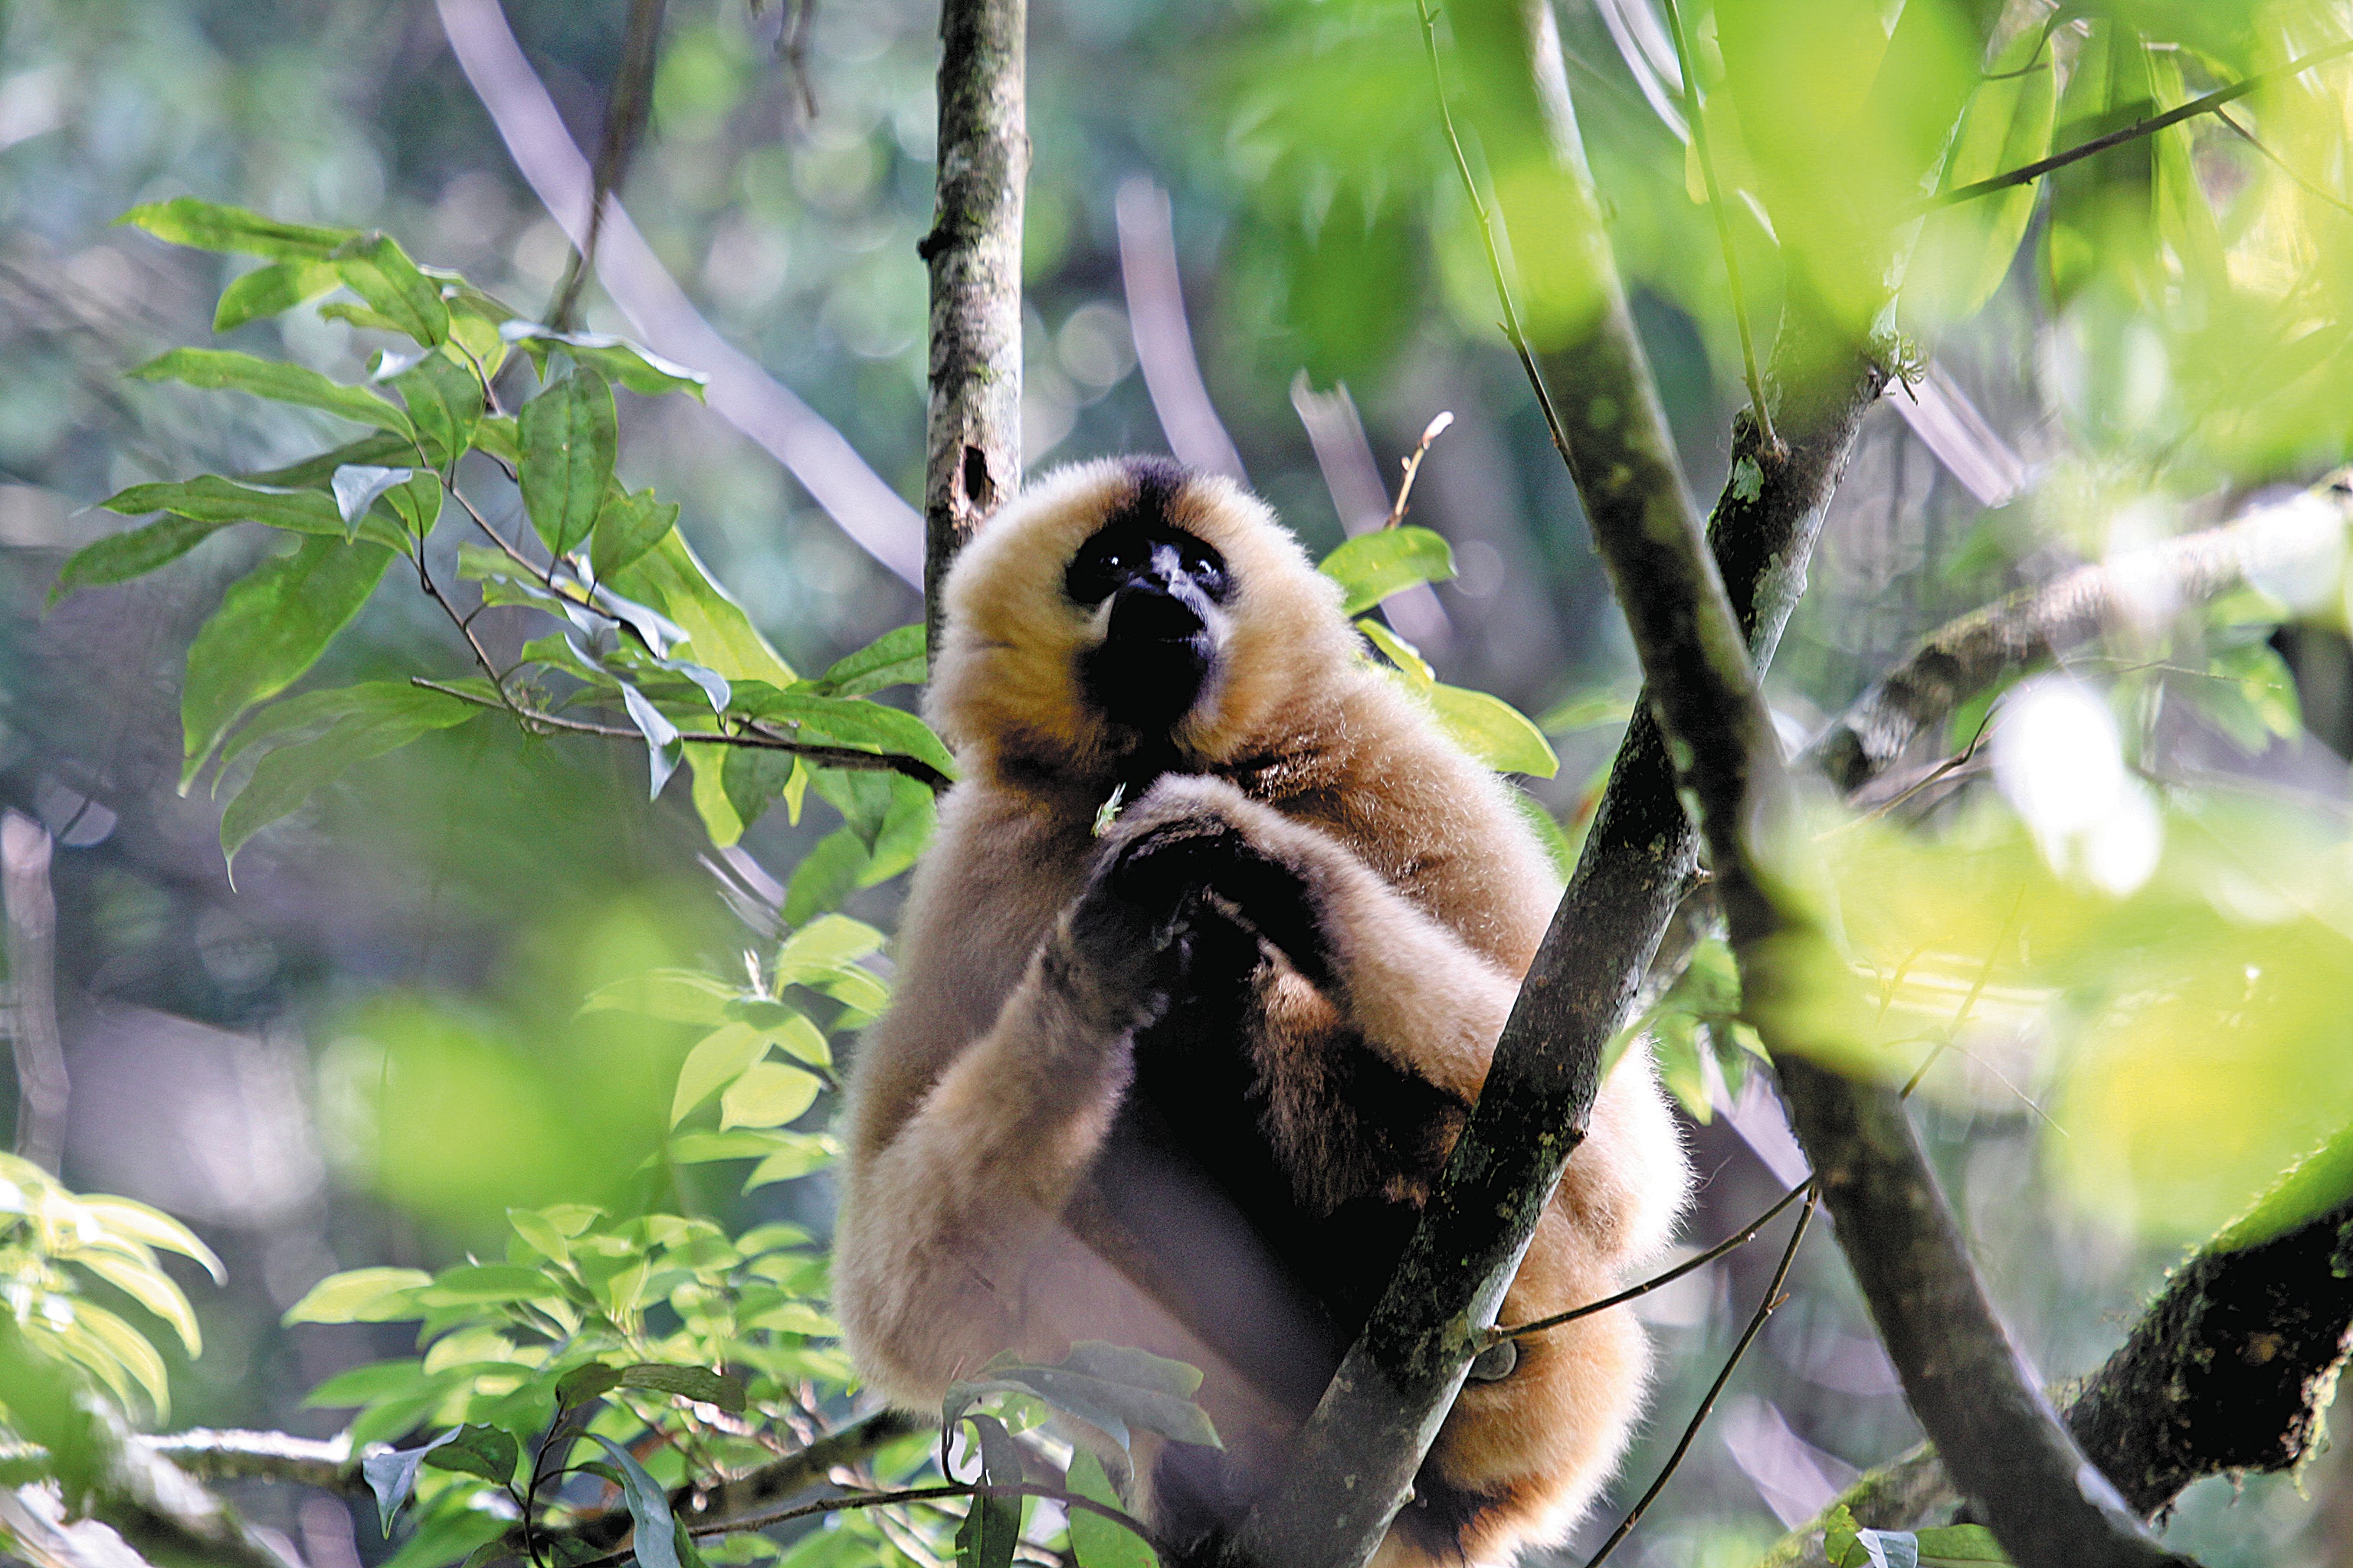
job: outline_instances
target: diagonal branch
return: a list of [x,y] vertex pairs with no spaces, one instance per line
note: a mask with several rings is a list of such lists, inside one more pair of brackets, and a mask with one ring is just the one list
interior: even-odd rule
[[640,142],[650,109],[658,48],[667,0],[631,0],[620,61],[613,82],[594,171],[586,236],[572,250],[544,320],[557,332],[570,331],[580,295],[594,267],[610,199],[619,190]]
[[2212,597],[2248,580],[2295,581],[2317,563],[2331,570],[2353,525],[2353,471],[2348,469],[2287,500],[2253,510],[2231,523],[2071,571],[2042,587],[2018,592],[1929,633],[1905,659],[1853,701],[1808,747],[1799,762],[1819,766],[1843,793],[1852,795],[1886,773],[1916,739],[1937,729],[1957,708],[2006,678],[2080,647],[2121,623]]

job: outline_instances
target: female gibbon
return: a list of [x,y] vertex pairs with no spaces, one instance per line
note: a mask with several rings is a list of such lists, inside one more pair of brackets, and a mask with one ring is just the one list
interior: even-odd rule
[[[895,1001],[864,1038],[852,1079],[835,1278],[839,1317],[857,1365],[886,1398],[919,1413],[1001,1351],[1050,1363],[1082,1339],[1140,1347],[1197,1365],[1222,1450],[1136,1438],[1134,1503],[1176,1563],[1214,1563],[1377,1299],[1483,1079],[1492,1050],[1558,897],[1559,882],[1502,782],[1444,738],[1418,701],[1363,658],[1336,590],[1261,503],[1227,481],[1146,458],[1067,468],[1034,487],[978,534],[953,570],[929,710],[963,765],[905,905]],[[1383,1564],[1495,1563],[1567,1531],[1615,1464],[1643,1395],[1646,1339],[1622,1307],[1522,1342],[1508,1372],[1465,1384],[1377,1560]],[[1601,1298],[1665,1241],[1686,1193],[1686,1159],[1641,1049],[1614,1071],[1505,1300],[1504,1321],[1525,1321]]]

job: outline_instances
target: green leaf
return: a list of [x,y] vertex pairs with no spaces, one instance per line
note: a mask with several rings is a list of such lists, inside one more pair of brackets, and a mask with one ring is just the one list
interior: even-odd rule
[[561,345],[579,363],[595,366],[607,378],[635,393],[650,396],[682,391],[702,400],[709,377],[704,374],[676,363],[628,340],[612,335],[583,332],[559,333],[541,324],[514,319],[501,324],[500,334],[504,341],[532,349],[543,359],[548,345]]
[[242,208],[184,197],[134,206],[115,222],[135,226],[168,242],[215,251],[232,251],[279,258],[323,260],[338,247],[356,237],[357,231],[282,223]]
[[1443,731],[1470,754],[1494,771],[1550,778],[1558,772],[1558,758],[1537,726],[1508,703],[1485,693],[1438,683],[1426,693]]
[[874,857],[854,831],[844,826],[825,837],[803,855],[788,881],[781,915],[788,923],[802,921],[834,909],[857,890]]
[[425,1305],[435,1307],[476,1304],[494,1304],[537,1300],[563,1300],[562,1286],[540,1270],[515,1265],[495,1264],[469,1264],[443,1269],[417,1296]]
[[927,678],[925,630],[920,622],[889,631],[863,648],[833,663],[816,684],[825,695],[855,698],[901,684],[922,684]]
[[[1068,1516],[1071,1549],[1081,1568],[1158,1568],[1158,1560],[1148,1542],[1126,1526],[1089,1510],[1072,1508]],[[1071,1493],[1111,1507],[1124,1508],[1097,1457],[1082,1447],[1074,1452],[1066,1480]]]
[[700,1366],[644,1363],[621,1369],[619,1385],[676,1394],[737,1414],[746,1409],[746,1392],[743,1380]]
[[456,1428],[417,1447],[363,1457],[362,1472],[378,1501],[380,1530],[388,1540],[394,1517],[413,1493],[419,1468],[427,1456],[436,1449],[455,1441],[460,1433]]
[[710,576],[677,529],[672,529],[633,563],[610,574],[604,586],[660,611],[685,632],[695,660],[735,683],[757,681],[780,689],[795,682],[795,674],[751,623],[742,608]]
[[725,1006],[740,991],[697,970],[663,969],[610,983],[591,993],[580,1011],[625,1010],[671,1022],[702,1024],[714,1026],[729,1022]]
[[681,1568],[675,1546],[674,1523],[665,1492],[628,1451],[600,1434],[589,1433],[589,1436],[607,1451],[624,1477],[624,1497],[634,1524],[633,1547],[641,1568]]
[[799,1117],[813,1104],[821,1085],[814,1074],[774,1061],[758,1061],[747,1068],[722,1093],[722,1131],[739,1127],[776,1128]]
[[[2006,277],[2035,208],[2040,186],[2032,182],[1929,213],[1906,266],[1901,290],[1907,317],[1941,326],[1970,316],[1984,305]],[[2043,28],[2029,26],[2011,42],[1968,100],[1955,134],[1941,185],[1949,190],[2041,160],[2052,148],[2057,100],[2057,77]]]
[[744,1193],[769,1184],[800,1178],[829,1164],[839,1156],[838,1143],[828,1134],[783,1132],[772,1135],[785,1144],[765,1157],[743,1184]]
[[762,681],[745,680],[737,684],[730,711],[763,722],[786,738],[807,743],[840,746],[879,754],[905,756],[926,763],[949,777],[956,776],[954,758],[929,726],[916,716],[866,699],[828,697],[804,690],[780,690]]
[[391,377],[388,383],[401,396],[431,465],[444,469],[467,449],[484,408],[481,384],[471,368],[453,362],[446,353],[433,352],[413,366]]
[[[1020,1533],[1023,1498],[1018,1495],[974,1495],[955,1537],[958,1568],[1009,1568]],[[976,1433],[981,1458],[981,1480],[989,1487],[1018,1485],[1022,1479],[1019,1450],[1003,1424],[990,1415],[976,1415],[965,1417]]]
[[333,1274],[315,1285],[283,1315],[283,1323],[338,1323],[401,1321],[423,1316],[423,1309],[413,1302],[408,1293],[431,1283],[431,1277],[420,1270],[403,1268],[369,1268]]
[[677,502],[659,503],[650,489],[630,493],[617,489],[607,498],[595,524],[591,546],[591,566],[599,583],[638,561],[673,528],[681,509]]
[[801,983],[815,975],[839,973],[882,947],[885,940],[876,928],[847,916],[828,915],[796,931],[780,947],[776,967],[778,985]]
[[719,1132],[692,1131],[673,1135],[669,1147],[671,1157],[683,1163],[699,1163],[738,1159],[765,1159],[793,1147],[785,1141],[803,1135],[741,1130]]
[[743,1022],[730,1022],[707,1036],[693,1047],[679,1072],[670,1119],[673,1127],[717,1090],[732,1082],[763,1057],[770,1044],[766,1034]]
[[435,1380],[424,1372],[420,1358],[411,1357],[371,1363],[334,1374],[311,1389],[303,1400],[304,1407],[323,1408],[353,1407],[377,1403],[387,1398],[419,1395],[432,1388]]
[[185,744],[180,786],[184,793],[229,726],[250,707],[280,692],[306,672],[371,595],[393,555],[391,550],[367,542],[348,544],[339,538],[309,538],[293,552],[267,560],[228,591],[220,607],[202,626],[190,648],[181,709]]
[[228,523],[167,515],[153,523],[98,540],[79,551],[66,562],[45,600],[45,607],[80,589],[127,581],[158,569],[185,554]]
[[1925,1528],[1915,1532],[1921,1568],[1946,1568],[1964,1564],[2006,1564],[2010,1562],[1989,1530],[1977,1524]]
[[1035,1365],[1001,1358],[983,1368],[983,1379],[952,1384],[944,1401],[943,1424],[957,1420],[975,1399],[994,1392],[1028,1392],[1101,1429],[1124,1448],[1131,1428],[1141,1428],[1190,1445],[1223,1447],[1208,1416],[1190,1397],[1201,1381],[1201,1373],[1183,1363],[1102,1342],[1081,1342],[1060,1366]]
[[1546,711],[1536,721],[1538,728],[1547,736],[1567,734],[1590,729],[1627,723],[1631,720],[1633,706],[1631,700],[1606,693],[1575,693]]
[[805,784],[808,772],[795,755],[782,751],[745,746],[703,747],[704,752],[722,752],[715,761],[725,804],[738,824],[737,836],[761,816],[770,800],[783,796],[793,786],[797,774]]
[[594,368],[581,364],[525,403],[517,419],[522,449],[520,483],[525,506],[537,532],[553,554],[565,555],[588,538],[611,480],[617,437],[616,411],[609,385]]
[[403,682],[370,682],[309,696],[335,700],[316,703],[317,715],[332,714],[332,725],[318,737],[271,750],[224,813],[219,832],[225,857],[231,859],[258,829],[286,816],[354,763],[384,754],[430,732],[468,721],[489,710],[441,692]]
[[89,1194],[78,1200],[86,1215],[98,1223],[106,1235],[184,1255],[204,1267],[216,1283],[226,1283],[227,1275],[219,1258],[185,1226],[161,1211],[137,1200],[109,1194]]
[[[159,510],[219,526],[249,521],[296,532],[346,540],[352,532],[332,491],[315,489],[262,489],[208,474],[189,480],[145,484],[125,489],[100,503],[108,510],[133,516]],[[359,536],[372,542],[393,547],[405,542],[397,530],[361,523]],[[320,478],[331,486],[333,476],[364,465],[344,464]]]
[[86,1366],[92,1363],[86,1348],[93,1349],[127,1373],[145,1394],[159,1419],[169,1415],[169,1379],[164,1362],[147,1339],[120,1317],[83,1298],[74,1300],[72,1325],[59,1331],[62,1342]]
[[1350,539],[1326,556],[1318,568],[1342,584],[1345,592],[1343,613],[1354,616],[1396,592],[1414,584],[1450,579],[1455,574],[1451,551],[1443,538],[1430,530],[1411,525],[1374,531]]
[[423,1462],[437,1468],[475,1475],[503,1488],[513,1481],[520,1451],[514,1436],[494,1426],[469,1424],[427,1451]]
[[259,358],[234,351],[178,348],[128,373],[133,378],[151,381],[174,380],[200,388],[235,390],[280,402],[320,409],[354,422],[370,425],[406,438],[414,435],[408,417],[388,401],[363,388],[344,385],[305,367]]
[[559,1405],[570,1407],[598,1397],[618,1385],[621,1380],[621,1370],[601,1363],[593,1363],[575,1369],[558,1379],[555,1391]]
[[336,288],[342,279],[333,266],[313,258],[275,262],[240,275],[228,285],[218,300],[212,326],[216,333],[226,332],[252,321],[276,315]]
[[1534,833],[1554,866],[1557,875],[1565,883],[1573,875],[1577,856],[1577,847],[1542,803],[1523,790],[1515,788],[1511,792],[1512,803]]
[[345,285],[365,300],[369,308],[418,343],[436,348],[448,338],[448,314],[438,282],[422,273],[394,239],[380,235],[356,237],[343,244],[330,258]]
[[299,489],[324,487],[336,468],[351,464],[386,464],[395,466],[415,456],[414,445],[408,438],[380,431],[280,468],[238,476],[242,483],[251,486]]

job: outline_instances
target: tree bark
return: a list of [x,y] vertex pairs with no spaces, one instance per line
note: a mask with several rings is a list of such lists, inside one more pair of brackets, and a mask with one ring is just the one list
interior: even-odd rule
[[917,248],[931,268],[930,344],[926,460],[924,585],[927,628],[936,647],[942,584],[956,553],[983,522],[1019,488],[1022,467],[1020,420],[1022,374],[1021,269],[1024,194],[1030,157],[1025,122],[1025,0],[944,0],[942,14],[943,55],[938,73],[937,197],[934,226]]

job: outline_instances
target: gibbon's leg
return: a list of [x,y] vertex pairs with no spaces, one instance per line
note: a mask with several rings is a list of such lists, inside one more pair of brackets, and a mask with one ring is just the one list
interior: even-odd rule
[[1206,889],[1232,907],[1340,1009],[1377,1050],[1467,1104],[1474,1100],[1519,987],[1516,981],[1405,898],[1332,836],[1249,798],[1229,782],[1196,774],[1163,777],[1113,828],[1114,839],[1144,848],[1152,881]]

